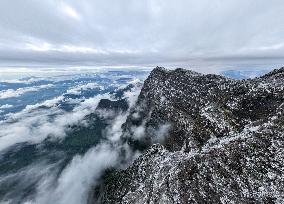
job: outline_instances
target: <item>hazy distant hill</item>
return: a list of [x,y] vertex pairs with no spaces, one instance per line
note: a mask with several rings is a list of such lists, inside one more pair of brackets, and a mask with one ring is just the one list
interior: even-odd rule
[[258,77],[265,74],[269,72],[268,70],[225,70],[227,71],[223,71],[222,70],[221,75],[234,79],[246,79]]

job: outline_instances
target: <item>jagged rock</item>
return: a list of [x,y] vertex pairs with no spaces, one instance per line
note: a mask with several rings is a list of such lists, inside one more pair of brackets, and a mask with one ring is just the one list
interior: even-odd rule
[[[141,150],[149,149],[143,154],[129,167],[125,170],[115,171],[110,173],[102,186],[99,201],[103,203],[284,203],[284,197],[284,117],[283,113],[284,93],[284,81],[283,68],[277,70],[258,78],[247,80],[234,80],[216,75],[204,75],[191,71],[180,69],[169,71],[157,66],[151,73],[145,82],[138,99],[137,104],[130,114],[123,127],[125,140],[134,148],[140,147]],[[165,124],[170,124],[168,131],[163,133],[166,137],[161,140],[156,139],[160,135],[158,129]],[[138,138],[136,129],[142,127],[143,133]],[[156,142],[160,142],[160,145],[150,146]]]
[[230,79],[216,75],[204,75],[194,72],[182,69],[178,69],[171,71],[167,71],[163,68],[157,67],[152,72],[145,82],[143,87],[136,107],[132,112],[125,125],[126,138],[130,136],[131,142],[135,143],[135,138],[131,129],[135,126],[140,126],[144,124],[146,128],[144,141],[148,141],[155,137],[153,133],[152,129],[156,129],[162,124],[168,123],[172,125],[169,135],[171,135],[164,144],[168,150],[174,151],[184,149],[189,152],[192,148],[197,148],[201,147],[211,138],[228,136],[241,131],[249,123],[260,120],[264,120],[269,116],[274,114],[283,101],[283,82],[274,75],[258,78],[253,80],[241,81]]
[[102,110],[106,109],[104,110],[121,111],[125,111],[129,108],[128,105],[127,101],[125,99],[121,99],[114,101],[112,101],[108,99],[101,99],[96,109],[98,110]]

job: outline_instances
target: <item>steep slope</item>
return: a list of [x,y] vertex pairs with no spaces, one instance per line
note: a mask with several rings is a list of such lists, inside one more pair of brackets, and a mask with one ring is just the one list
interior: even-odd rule
[[[103,203],[258,203],[284,203],[284,165],[283,111],[284,95],[284,69],[275,70],[267,75],[255,79],[238,81],[215,75],[204,75],[191,71],[180,69],[168,71],[163,68],[157,67],[151,73],[145,82],[138,99],[137,104],[130,114],[126,122],[123,126],[125,139],[134,149],[147,150],[130,167],[125,170],[110,172],[106,174],[99,201]],[[161,143],[158,145],[151,145],[155,143]]]
[[171,151],[182,150],[189,151],[193,148],[201,147],[211,138],[229,136],[234,133],[241,132],[246,125],[261,120],[266,120],[269,116],[273,116],[278,108],[283,102],[283,85],[282,78],[276,78],[276,75],[266,76],[252,80],[242,81],[233,80],[216,75],[205,75],[181,69],[170,71],[157,67],[152,72],[145,82],[143,87],[136,107],[132,112],[125,125],[126,137],[130,135],[132,140],[137,139],[133,135],[133,127],[143,125],[146,127],[144,137],[152,139],[156,139],[155,131],[161,124],[171,124],[172,127],[164,144]]

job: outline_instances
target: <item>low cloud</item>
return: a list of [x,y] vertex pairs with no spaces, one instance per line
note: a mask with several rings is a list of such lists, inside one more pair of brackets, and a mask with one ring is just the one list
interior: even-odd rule
[[8,109],[13,107],[13,105],[7,104],[0,106],[0,109]]
[[[43,184],[38,186],[36,198],[29,203],[47,204],[51,202],[60,204],[71,203],[69,204],[87,203],[89,192],[91,188],[98,184],[101,175],[107,168],[121,166],[121,160],[131,161],[139,155],[139,154],[132,152],[128,145],[121,142],[122,130],[122,125],[126,120],[129,113],[127,110],[127,112],[117,113],[117,115],[109,121],[109,126],[104,133],[107,140],[100,144],[90,149],[87,153],[82,156],[75,156],[70,163],[59,176],[55,186],[49,181],[53,179],[49,176]],[[140,90],[138,86],[132,89],[132,94],[129,92],[126,97],[132,101],[137,97],[136,91]],[[100,116],[109,119],[109,115],[113,116],[114,115],[105,110],[99,112]],[[121,159],[121,148],[125,151],[124,157]]]
[[[66,112],[58,107],[57,103],[64,98],[63,96],[34,105],[29,105],[23,110],[21,112],[7,115],[7,121],[0,121],[0,151],[1,151],[17,143],[26,142],[35,143],[39,143],[49,136],[55,138],[64,138],[66,135],[66,130],[68,130],[68,126],[71,126],[76,124],[80,124],[85,116],[95,111],[97,105],[102,98],[107,98],[111,97],[107,94],[103,94],[85,100],[76,105],[74,109],[70,112]],[[38,108],[44,106],[50,107],[44,109]],[[50,116],[55,115],[52,120]]]
[[[119,112],[115,115],[111,112],[106,111],[106,110],[99,112],[101,117],[106,117],[109,125],[104,132],[104,140],[96,146],[91,148],[83,155],[75,155],[61,173],[59,170],[61,160],[51,164],[47,162],[45,157],[41,158],[40,163],[33,163],[15,173],[13,173],[0,177],[0,183],[4,184],[8,181],[14,182],[18,179],[23,178],[16,188],[23,189],[32,183],[35,188],[35,195],[27,198],[24,204],[47,204],[52,203],[63,204],[67,203],[70,204],[87,203],[88,196],[91,189],[100,182],[100,178],[106,169],[112,167],[122,167],[139,156],[140,152],[135,152],[126,144],[121,139],[123,131],[122,127],[130,113],[130,109],[135,107],[136,101],[142,87],[137,83],[131,90],[125,93],[123,97],[128,101],[130,108],[125,112]],[[67,112],[59,108],[58,104],[63,101],[68,102],[64,95],[58,97],[38,104],[28,106],[20,112],[9,115],[7,121],[0,122],[0,150],[2,154],[8,147],[18,143],[25,142],[33,144],[39,144],[49,136],[57,138],[65,138],[69,126],[76,125],[83,123],[86,115],[96,112],[96,107],[101,99],[112,99],[112,96],[108,94],[103,94],[78,102],[72,111]],[[157,136],[157,141],[162,139],[169,129],[169,125],[163,125],[158,129],[154,131]],[[16,194],[12,202],[16,201],[24,195]],[[144,132],[143,127],[141,130],[137,130],[135,134],[139,134]],[[124,155],[120,154],[123,149]],[[17,193],[17,189],[14,191],[10,192]],[[93,87],[89,85],[85,87]],[[23,200],[18,201],[23,203]]]
[[158,127],[158,129],[154,130],[154,135],[156,136],[152,139],[153,143],[163,143],[166,139],[168,135],[171,128],[171,124],[169,123],[165,124],[163,124]]
[[0,99],[5,99],[14,97],[18,97],[24,94],[32,92],[36,92],[42,89],[45,89],[50,88],[54,86],[53,84],[49,84],[45,85],[35,86],[22,88],[14,89],[9,89],[1,91],[0,92]]
[[48,186],[43,185],[38,187],[38,194],[35,200],[30,203],[48,204],[50,203],[65,204],[67,203],[70,204],[87,203],[88,195],[90,188],[95,185],[98,180],[105,169],[115,165],[118,160],[118,154],[117,150],[107,144],[103,144],[95,147],[91,149],[83,156],[75,156],[72,160],[70,164],[66,167],[57,180],[57,184],[54,189],[54,185]]
[[66,94],[67,92],[67,94],[80,95],[82,91],[86,91],[85,90],[98,88],[103,89],[103,86],[101,86],[96,83],[92,82],[93,83],[82,84],[84,85],[79,85],[71,89],[67,90]]

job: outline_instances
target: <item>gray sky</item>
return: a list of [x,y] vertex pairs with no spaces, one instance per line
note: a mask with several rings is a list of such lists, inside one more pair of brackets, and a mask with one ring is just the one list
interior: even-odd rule
[[154,66],[158,65],[171,66],[196,66],[209,64],[214,65],[238,64],[242,65],[248,63],[256,65],[266,63],[273,66],[284,65],[284,0],[278,0],[144,0],[47,0],[43,1],[35,0],[0,0],[0,61],[2,65],[65,65],[84,66],[88,65],[103,66]]

